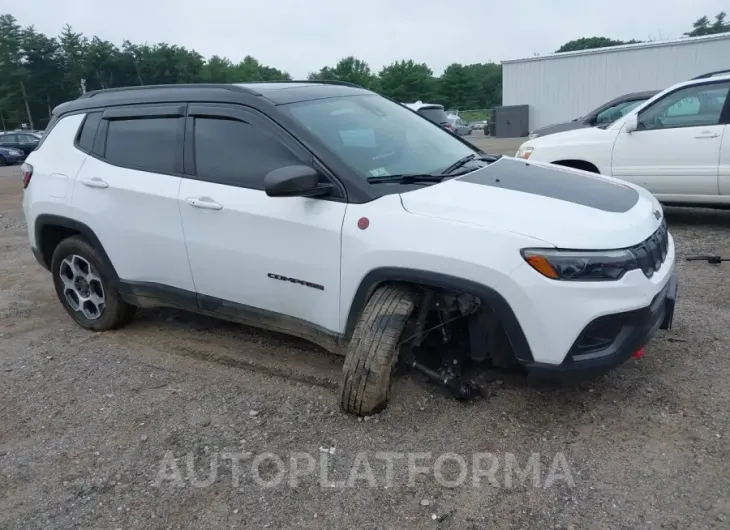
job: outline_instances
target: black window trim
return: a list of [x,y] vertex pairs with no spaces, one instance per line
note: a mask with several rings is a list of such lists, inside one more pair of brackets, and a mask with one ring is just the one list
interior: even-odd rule
[[[117,167],[154,174],[182,177],[183,173],[183,158],[186,104],[141,104],[121,107],[108,107],[103,110],[102,118],[98,127],[93,148],[89,155],[102,162]],[[127,121],[139,119],[156,119],[154,118],[168,119],[173,118],[177,119],[176,129],[175,166],[172,172],[161,171],[132,165],[120,164],[106,159],[106,146],[110,121]]]
[[728,84],[728,93],[723,108],[720,113],[719,119],[717,124],[711,125],[706,124],[702,125],[681,125],[672,127],[657,129],[638,129],[634,132],[647,132],[663,130],[681,129],[695,127],[709,127],[726,125],[730,123],[730,80],[724,79],[709,82],[686,85],[679,87],[656,100],[646,107],[637,112],[637,122],[640,123],[641,114],[658,104],[670,96],[678,92],[689,88],[702,87],[725,84]]
[[106,120],[123,119],[141,119],[164,118],[185,117],[186,104],[150,104],[144,105],[120,107],[111,107],[104,110],[102,118]]
[[311,165],[335,185],[335,191],[330,195],[316,198],[320,200],[325,200],[337,202],[347,202],[346,188],[333,172],[328,169],[316,156],[292,135],[271,118],[255,109],[246,105],[230,103],[190,103],[188,107],[184,134],[183,177],[219,185],[235,187],[263,192],[263,188],[233,184],[229,182],[218,182],[213,179],[198,176],[195,165],[195,155],[194,122],[195,118],[202,118],[232,120],[252,124],[263,129],[279,140],[298,157],[302,159],[302,163]]

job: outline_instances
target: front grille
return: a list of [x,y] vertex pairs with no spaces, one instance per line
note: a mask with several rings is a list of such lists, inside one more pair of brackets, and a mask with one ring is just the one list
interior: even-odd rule
[[664,217],[660,226],[651,236],[641,243],[635,246],[630,248],[637,260],[639,267],[648,278],[652,277],[654,273],[660,269],[666,258],[669,241],[666,219]]

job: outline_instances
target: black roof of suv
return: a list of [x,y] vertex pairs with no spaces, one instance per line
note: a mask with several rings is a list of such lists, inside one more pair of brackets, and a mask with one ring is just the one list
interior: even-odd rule
[[233,102],[242,98],[255,98],[266,104],[275,105],[340,96],[373,93],[365,89],[350,83],[335,81],[284,81],[282,82],[255,82],[235,84],[183,84],[138,86],[104,89],[85,93],[75,100],[64,103],[54,109],[54,114],[59,114],[95,108],[128,104],[154,103],[159,101],[174,102],[179,99],[180,102]]

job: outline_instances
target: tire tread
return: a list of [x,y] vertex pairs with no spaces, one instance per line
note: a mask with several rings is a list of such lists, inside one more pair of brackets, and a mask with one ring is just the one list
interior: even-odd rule
[[346,412],[360,416],[376,413],[387,406],[392,370],[398,355],[399,340],[407,321],[415,306],[415,297],[410,291],[399,285],[385,285],[376,289],[362,313],[353,333],[343,367],[343,376],[340,395],[341,408]]

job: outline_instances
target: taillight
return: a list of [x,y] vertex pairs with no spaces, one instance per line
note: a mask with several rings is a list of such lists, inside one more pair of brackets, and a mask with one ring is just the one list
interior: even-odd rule
[[24,163],[21,165],[21,169],[23,181],[23,189],[27,188],[30,182],[33,172],[33,166],[28,163]]

